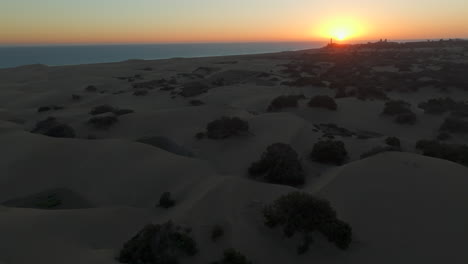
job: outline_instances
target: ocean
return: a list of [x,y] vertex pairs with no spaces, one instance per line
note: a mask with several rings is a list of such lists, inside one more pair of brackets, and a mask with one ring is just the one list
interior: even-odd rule
[[0,46],[0,68],[6,68],[34,64],[42,64],[52,66],[84,64],[113,62],[117,62],[132,59],[143,59],[147,60],[158,59],[164,59],[178,57],[187,57],[185,58],[197,57],[254,54],[275,52],[300,50],[323,47],[326,43],[324,42],[272,42],[270,43],[226,43],[182,44],[145,44],[123,45],[79,45],[73,46],[69,45],[57,46]]

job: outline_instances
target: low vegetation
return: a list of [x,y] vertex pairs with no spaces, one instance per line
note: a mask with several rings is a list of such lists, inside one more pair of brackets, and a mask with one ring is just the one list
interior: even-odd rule
[[268,112],[273,112],[280,111],[285,108],[296,108],[298,105],[298,101],[301,99],[305,99],[305,95],[283,95],[273,99],[267,109]]
[[190,229],[175,225],[170,221],[160,225],[149,224],[140,231],[131,239],[125,243],[118,256],[118,261],[122,263],[134,264],[138,263],[145,264],[175,264],[179,263],[179,259],[196,255],[199,252],[195,240],[192,238]]
[[326,140],[328,141],[320,141],[315,144],[311,153],[310,156],[312,160],[322,163],[326,163],[340,165],[344,163],[348,157],[348,155],[345,144],[341,141]]
[[175,204],[175,200],[172,199],[171,194],[170,192],[164,192],[161,196],[159,202],[159,206],[167,209],[174,206]]
[[246,257],[238,251],[234,249],[230,248],[231,249],[226,249],[223,254],[223,258],[219,261],[215,261],[210,264],[251,264],[253,263],[246,258],[248,257]]
[[445,119],[439,130],[442,132],[456,133],[465,134],[463,133],[468,133],[468,121],[463,120],[458,118],[450,117]]
[[401,143],[399,138],[395,137],[389,137],[387,138],[386,138],[385,142],[388,146],[400,148],[401,147]]
[[377,146],[366,152],[360,155],[361,160],[362,159],[367,158],[381,153],[395,151],[400,151],[402,150],[398,147],[388,146]]
[[468,145],[456,144],[449,144],[441,143],[437,141],[427,140],[421,140],[416,143],[416,148],[421,151],[423,155],[447,160],[458,163],[463,165],[468,166]]
[[51,137],[62,138],[73,138],[75,137],[75,133],[74,129],[70,126],[69,125],[60,123],[55,117],[49,117],[44,120],[38,122],[35,126],[33,130],[31,131],[32,133],[41,134]]
[[118,122],[118,118],[114,115],[106,115],[104,116],[97,116],[93,117],[88,120],[88,124],[92,126],[97,129],[103,130],[108,129],[114,125]]
[[211,238],[213,242],[215,242],[219,240],[220,238],[224,236],[224,230],[222,226],[220,225],[215,225],[212,230],[211,233]]
[[221,117],[221,118],[213,121],[207,124],[206,131],[207,129],[206,136],[211,139],[223,139],[249,133],[249,126],[248,122],[241,119],[237,117]]
[[428,101],[420,103],[418,106],[419,108],[423,109],[426,114],[442,114],[448,112],[449,112],[455,109],[457,104],[453,99],[447,97],[445,98],[429,99]]
[[265,220],[265,225],[271,228],[281,227],[286,237],[291,238],[297,233],[303,236],[303,244],[299,245],[298,249],[298,253],[303,253],[307,251],[310,243],[312,242],[312,233],[317,231],[326,237],[330,243],[334,243],[339,249],[347,249],[352,241],[352,230],[349,224],[338,219],[335,211],[328,201],[303,192],[293,192],[282,196],[269,205],[264,208],[263,213]]
[[249,173],[252,178],[261,178],[269,183],[290,185],[295,186],[304,184],[305,180],[305,175],[297,153],[291,146],[283,143],[277,143],[270,145],[262,155],[260,160],[252,164],[249,168]]
[[337,109],[337,105],[334,99],[331,97],[324,95],[319,95],[310,99],[309,103],[308,101],[308,106],[311,107],[322,108],[327,109],[332,111],[336,111]]
[[394,122],[398,123],[399,124],[407,124],[411,125],[416,123],[417,121],[417,116],[411,110],[411,104],[401,100],[393,100],[386,102],[382,115],[390,116],[394,117]]

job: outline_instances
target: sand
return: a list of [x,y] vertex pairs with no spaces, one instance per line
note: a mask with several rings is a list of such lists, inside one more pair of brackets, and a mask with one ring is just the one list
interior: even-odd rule
[[[308,98],[317,95],[335,95],[330,88],[317,86],[293,87],[281,82],[289,80],[283,66],[306,54],[316,54],[317,50],[299,52],[259,55],[147,61],[135,60],[118,63],[52,67],[34,65],[0,70],[0,242],[0,264],[30,263],[118,263],[115,259],[122,245],[147,223],[161,223],[171,219],[178,223],[191,226],[201,254],[182,263],[206,263],[220,258],[223,250],[233,246],[255,263],[464,263],[468,260],[468,168],[449,161],[422,156],[413,148],[417,140],[435,138],[446,115],[426,115],[416,104],[428,99],[447,96],[457,100],[467,98],[468,92],[457,87],[445,91],[429,86],[411,94],[388,90],[387,95],[393,99],[403,99],[411,103],[419,121],[414,125],[400,125],[381,115],[385,100],[362,100],[352,97],[336,99],[338,111],[331,111],[307,107],[307,100],[301,100],[298,107],[276,112],[265,111],[271,100],[280,95],[303,94]],[[255,181],[246,176],[249,165],[258,159],[267,146],[278,141],[289,144],[298,152],[305,170],[307,183],[298,189],[329,199],[339,216],[353,227],[354,239],[348,251],[341,251],[319,236],[308,253],[297,256],[294,241],[264,226],[261,211],[264,205],[297,188]],[[351,158],[340,167],[312,162],[308,156],[313,146],[323,135],[315,126],[322,123],[334,123],[353,132],[368,131],[383,135],[375,138],[335,137],[344,142]],[[207,123],[224,115],[240,117],[249,122],[250,134],[221,140],[196,139],[194,134],[204,131]],[[123,109],[131,109],[135,112],[120,116],[118,122],[108,129],[98,130],[86,124],[92,108],[104,104]],[[35,124],[51,115],[74,129],[76,138],[56,138],[30,133]],[[388,152],[360,160],[360,154],[382,144],[387,136],[396,136],[401,139],[404,152]],[[132,84],[161,78],[178,80],[176,84],[158,85],[143,96],[134,96]],[[209,91],[187,98],[177,94],[184,84],[195,81],[209,82]],[[167,210],[156,206],[162,193],[169,190],[176,201],[176,206]],[[211,228],[220,223],[227,233],[217,244],[210,240]],[[454,134],[449,143],[468,143],[468,134]],[[37,112],[39,106],[61,106],[65,109]],[[136,142],[143,138],[160,138],[157,144]],[[383,71],[399,69],[391,65],[374,65]],[[132,77],[139,74],[143,78],[130,82],[115,77]],[[468,63],[467,55],[457,57],[457,62]],[[97,92],[84,91],[89,84],[97,87]],[[201,100],[204,105],[192,106],[190,100]],[[56,208],[54,197],[59,197],[62,203]],[[80,95],[82,99],[72,100],[72,94]],[[324,58],[313,62],[324,65]],[[168,140],[159,147],[161,137]],[[221,79],[224,84],[210,85]],[[175,90],[159,90],[165,86]]]

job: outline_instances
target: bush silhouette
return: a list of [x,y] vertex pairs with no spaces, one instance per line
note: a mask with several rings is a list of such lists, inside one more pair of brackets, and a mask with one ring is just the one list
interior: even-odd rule
[[246,257],[238,251],[234,249],[230,248],[231,249],[226,249],[224,252],[223,257],[221,261],[217,261],[210,263],[213,264],[252,264],[252,262],[248,261]]
[[175,201],[171,198],[171,194],[170,192],[166,192],[162,194],[159,201],[159,206],[167,209],[168,208],[173,207],[175,205]]
[[223,227],[219,225],[215,225],[212,230],[211,235],[211,237],[212,241],[216,241],[224,235],[224,231]]
[[66,124],[63,124],[57,121],[57,119],[53,117],[48,117],[47,119],[40,121],[36,124],[34,129],[31,131],[32,133],[41,134],[51,137],[62,138],[73,138],[75,137],[75,133],[74,129],[70,126]]
[[119,254],[118,259],[119,262],[132,264],[136,263],[155,264],[174,264],[179,263],[179,258],[196,255],[198,252],[197,246],[195,241],[187,230],[179,226],[175,225],[170,221],[160,225],[149,224],[140,231],[131,239],[125,243]]
[[443,98],[431,99],[418,105],[419,108],[423,109],[426,114],[443,114],[443,113],[451,111],[455,109],[457,104],[453,99],[446,97],[447,98]]
[[260,160],[252,164],[249,168],[249,174],[254,178],[263,177],[265,181],[270,183],[290,185],[296,186],[304,184],[305,180],[305,175],[301,163],[295,150],[289,145],[282,143],[277,143],[270,145],[262,155]]
[[99,129],[108,129],[116,123],[118,122],[118,118],[116,116],[112,115],[108,115],[104,116],[97,116],[93,117],[88,120],[88,124],[92,125],[94,128]]
[[388,137],[385,141],[388,146],[396,147],[400,148],[401,147],[401,143],[399,138],[395,137]]
[[404,114],[400,114],[395,117],[394,121],[399,124],[405,124],[412,125],[416,123],[417,122],[417,118],[415,114],[413,113],[408,113]]
[[284,108],[294,108],[298,106],[298,101],[301,99],[305,99],[305,95],[285,95],[274,98],[270,104],[267,109],[268,112],[273,112],[282,110]]
[[468,145],[456,144],[447,144],[429,140],[421,140],[416,143],[416,149],[421,150],[423,155],[447,160],[458,163],[463,165],[468,166]]
[[439,130],[444,132],[459,133],[468,133],[468,122],[458,118],[448,117],[450,118],[446,118],[444,122],[441,126]]
[[96,92],[97,90],[97,88],[95,86],[91,85],[90,85],[86,87],[85,90],[87,92]]
[[334,99],[331,97],[324,95],[319,95],[310,99],[309,104],[308,102],[309,107],[311,107],[324,108],[329,110],[336,111],[337,109],[337,105]]
[[389,146],[381,147],[383,146],[377,146],[366,152],[362,154],[361,154],[360,158],[362,159],[370,157],[384,152],[397,151],[401,151],[400,148],[401,147]]
[[271,228],[281,227],[286,237],[291,237],[298,233],[304,236],[304,244],[299,246],[298,252],[302,253],[307,249],[311,239],[310,237],[313,232],[317,231],[323,234],[331,242],[341,249],[347,249],[352,240],[352,231],[350,226],[337,218],[337,214],[328,201],[303,192],[293,192],[282,196],[263,209],[263,213],[265,220],[265,225]]
[[328,141],[320,141],[315,144],[311,153],[310,157],[314,160],[321,163],[329,163],[333,164],[340,165],[344,163],[348,156],[344,143],[341,141],[326,140]]
[[410,114],[413,112],[410,110],[411,104],[401,100],[392,100],[385,103],[384,109],[382,113],[384,115],[392,116],[396,116],[404,114]]
[[223,117],[213,121],[207,124],[206,130],[207,130],[206,136],[211,139],[223,139],[242,134],[248,133],[249,129],[249,123],[237,117]]
[[107,105],[100,105],[93,108],[90,112],[91,115],[97,115],[107,113],[113,112],[117,110],[117,109],[111,106],[106,104]]

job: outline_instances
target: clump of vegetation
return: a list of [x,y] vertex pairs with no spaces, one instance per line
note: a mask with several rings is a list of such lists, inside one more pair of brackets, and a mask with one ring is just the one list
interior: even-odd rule
[[195,106],[200,106],[205,104],[203,101],[199,100],[192,100],[188,103],[190,103],[190,105]]
[[75,101],[79,101],[83,98],[81,96],[76,94],[72,94],[72,100]]
[[175,225],[170,221],[160,225],[156,225],[152,224],[148,225],[138,232],[134,237],[124,244],[117,259],[119,262],[133,264],[137,263],[152,264],[178,264],[180,258],[185,257],[194,256],[199,252],[195,241],[192,237],[189,230],[177,225]]
[[175,200],[172,199],[171,194],[170,192],[164,192],[161,196],[159,202],[159,206],[167,209],[174,206],[175,204]]
[[458,118],[450,117],[446,118],[444,122],[441,126],[439,130],[444,132],[459,133],[468,133],[468,122]]
[[224,230],[222,226],[220,225],[215,225],[212,230],[211,233],[211,238],[214,242],[221,238],[223,235],[224,237]]
[[137,90],[135,91],[134,91],[133,95],[138,96],[145,96],[149,93],[148,90]]
[[281,226],[286,237],[293,237],[297,232],[304,237],[303,244],[298,247],[298,253],[303,253],[307,251],[309,245],[312,241],[311,236],[313,232],[317,231],[324,235],[330,242],[335,244],[339,248],[344,250],[348,248],[352,240],[352,230],[349,224],[338,219],[335,211],[328,201],[303,192],[293,192],[282,196],[271,204],[266,206],[263,211],[266,226],[273,228]]
[[94,85],[90,85],[86,87],[85,90],[87,92],[96,92],[97,90],[97,89]]
[[399,124],[405,124],[412,125],[416,123],[417,122],[417,118],[415,114],[413,113],[406,113],[408,114],[403,114],[397,115],[394,121]]
[[273,99],[267,109],[268,112],[273,112],[282,110],[284,108],[294,108],[298,106],[298,101],[301,99],[305,99],[305,95],[283,95]]
[[134,113],[134,110],[130,109],[117,109],[113,111],[114,114],[118,116],[126,115],[129,114]]
[[206,92],[210,89],[210,86],[205,83],[201,82],[192,82],[184,84],[182,90],[180,94],[181,95],[184,97],[191,97],[199,95]]
[[441,143],[436,141],[428,140],[421,140],[416,143],[416,148],[422,151],[422,155],[443,159],[462,164],[463,165],[468,166],[468,145],[456,144],[449,144]]
[[437,136],[437,140],[443,141],[448,140],[452,137],[451,136],[449,133],[445,132],[440,132]]
[[248,260],[245,256],[238,251],[234,249],[230,248],[232,249],[226,249],[224,252],[222,260],[213,262],[210,264],[252,264],[252,262]]
[[75,137],[75,133],[74,129],[70,126],[66,124],[63,124],[57,121],[57,119],[53,117],[49,117],[46,119],[38,122],[35,127],[31,132],[33,133],[42,134],[50,137],[63,138],[73,138]]
[[401,147],[401,143],[399,138],[395,137],[388,137],[387,139],[386,137],[385,143],[389,146],[390,146],[394,147],[399,148]]
[[95,107],[91,110],[89,114],[93,115],[97,115],[106,113],[110,113],[116,111],[117,109],[109,105],[105,104],[106,105],[100,105]]
[[447,98],[443,98],[431,99],[425,102],[420,103],[418,106],[419,108],[423,109],[426,114],[442,114],[453,110],[456,108],[457,104],[453,99],[446,97]]
[[291,146],[283,143],[277,143],[270,145],[262,155],[260,160],[252,164],[249,168],[249,174],[254,178],[263,177],[268,183],[291,185],[295,186],[304,184],[305,180],[305,175],[297,153]]
[[388,146],[383,147],[381,146],[377,146],[366,152],[362,154],[361,154],[360,158],[362,159],[370,157],[384,152],[399,151],[401,151],[400,147]]
[[412,112],[410,108],[411,104],[401,100],[393,100],[386,102],[385,105],[382,115],[395,116],[397,116],[405,114],[411,114]]
[[206,134],[203,132],[198,132],[195,136],[196,139],[200,140],[204,138],[205,138]]
[[329,110],[336,111],[337,109],[337,105],[335,101],[332,97],[324,95],[319,95],[310,99],[309,104],[308,102],[309,107],[311,107],[324,108]]
[[341,141],[326,140],[328,141],[320,141],[315,144],[311,153],[310,156],[312,160],[322,163],[329,163],[333,164],[340,165],[344,163],[348,157],[348,154],[346,150],[345,144]]
[[95,128],[98,129],[108,129],[112,126],[118,122],[118,118],[116,116],[112,115],[108,115],[104,116],[97,116],[93,117],[88,120],[88,124],[89,124]]
[[241,119],[237,117],[221,117],[221,118],[213,121],[207,124],[206,130],[207,130],[206,136],[211,139],[223,139],[243,134],[247,134],[249,131],[249,126],[248,122]]

